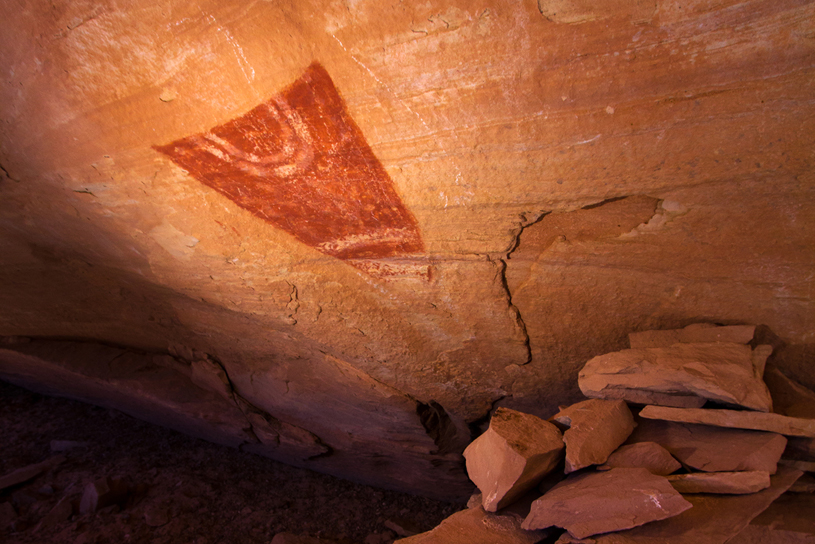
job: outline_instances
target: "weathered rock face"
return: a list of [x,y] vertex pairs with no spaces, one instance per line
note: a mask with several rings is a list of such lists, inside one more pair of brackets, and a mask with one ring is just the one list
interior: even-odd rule
[[[811,365],[798,355],[811,353],[815,316],[813,278],[815,207],[812,159],[815,7],[810,3],[765,0],[704,2],[582,2],[434,1],[422,3],[260,2],[246,6],[220,2],[19,2],[2,4],[0,115],[0,335],[124,346],[127,353],[220,363],[223,377],[199,364],[177,381],[236,416],[223,441],[242,443],[250,424],[262,445],[278,447],[297,428],[327,448],[321,455],[313,445],[290,460],[346,476],[429,494],[469,494],[459,454],[470,438],[468,424],[480,422],[497,403],[547,417],[578,398],[576,372],[591,356],[625,348],[628,332],[682,326],[699,321],[766,324],[788,348],[778,367],[806,386],[815,383]],[[58,358],[27,354],[12,343],[5,348],[29,358],[23,373],[13,352],[0,363],[0,376],[54,388],[47,376]],[[105,395],[103,368],[65,368],[64,393],[91,399]],[[146,405],[156,392],[131,380],[130,403]],[[127,356],[115,368],[131,378],[144,366],[144,358]],[[407,457],[429,468],[426,478],[399,471]],[[246,411],[222,394],[229,389],[255,409]],[[461,487],[434,485],[436,471]]]

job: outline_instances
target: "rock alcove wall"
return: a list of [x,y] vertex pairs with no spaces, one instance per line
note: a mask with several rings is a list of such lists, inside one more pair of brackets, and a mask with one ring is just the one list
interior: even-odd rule
[[0,375],[12,383],[110,406],[171,427],[289,462],[387,487],[453,499],[471,492],[459,454],[493,409],[503,405],[547,417],[556,406],[580,399],[574,376],[591,356],[625,347],[628,332],[707,322],[764,324],[764,335],[776,345],[775,364],[813,388],[815,205],[812,144],[815,133],[815,3],[802,1],[504,2],[257,2],[6,2],[3,7],[0,161],[0,336]]

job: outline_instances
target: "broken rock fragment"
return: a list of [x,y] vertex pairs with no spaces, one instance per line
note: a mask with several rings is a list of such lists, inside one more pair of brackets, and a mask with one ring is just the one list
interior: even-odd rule
[[562,410],[551,419],[570,428],[564,432],[563,440],[566,445],[566,461],[565,472],[569,473],[591,465],[604,463],[612,452],[628,438],[635,426],[632,414],[623,400],[613,400],[590,399],[578,403]]
[[693,473],[667,476],[668,480],[677,491],[684,494],[689,493],[745,494],[757,492],[770,486],[770,474],[765,471],[741,471],[739,472],[725,472]]
[[644,468],[657,475],[668,475],[680,469],[681,465],[665,448],[654,442],[641,442],[622,446],[611,454],[604,465],[613,468]]
[[34,478],[67,460],[64,456],[59,455],[52,457],[47,460],[40,463],[29,465],[19,469],[0,477],[0,491],[7,488],[23,483]]
[[595,472],[569,477],[532,504],[531,512],[521,525],[525,529],[541,529],[553,526],[565,528],[573,537],[584,538],[596,534],[627,529],[680,514],[692,506],[670,484],[664,477],[651,474],[648,470],[639,468],[616,468],[606,472]]
[[664,330],[656,330],[636,332],[628,334],[630,347],[635,348],[668,347],[677,343],[699,343],[722,342],[746,344],[752,340],[755,332],[755,326],[749,325],[725,326],[717,326],[713,324],[702,323],[690,325],[682,329]]
[[492,417],[489,428],[464,450],[468,475],[482,493],[482,503],[485,510],[493,512],[511,503],[533,487],[556,466],[561,457],[564,446],[561,433],[554,425],[535,416],[505,408],[499,408]]
[[642,419],[629,439],[629,443],[655,442],[663,447],[682,463],[697,470],[711,472],[748,471],[753,470],[766,471],[773,475],[787,442],[783,436],[775,433],[720,428],[701,425]]
[[111,505],[123,503],[127,499],[129,491],[129,487],[123,479],[117,478],[104,477],[87,484],[84,489],[79,508],[81,514],[85,514],[92,513]]
[[513,514],[503,515],[486,512],[482,507],[475,507],[458,512],[447,518],[438,526],[430,531],[396,541],[401,544],[534,544],[541,541],[546,535],[544,531],[525,530],[521,529],[521,519]]
[[630,402],[686,407],[693,406],[688,397],[695,397],[769,413],[773,405],[769,392],[760,375],[753,360],[753,352],[749,346],[733,343],[709,343],[683,344],[679,343],[668,347],[642,348],[625,350],[602,355],[589,360],[580,372],[578,383],[582,392],[590,398],[624,399]]
[[719,409],[693,409],[656,406],[646,406],[640,411],[639,416],[644,418],[698,424],[728,428],[745,429],[772,432],[788,436],[815,438],[815,419],[807,419],[790,417],[772,413],[765,413]]
[[770,487],[756,493],[741,495],[694,494],[684,497],[694,506],[674,517],[615,533],[594,536],[595,544],[723,544],[727,542],[733,544],[740,544],[740,541],[732,538],[739,533],[757,516],[792,485],[802,472],[780,467],[778,473],[772,477]]

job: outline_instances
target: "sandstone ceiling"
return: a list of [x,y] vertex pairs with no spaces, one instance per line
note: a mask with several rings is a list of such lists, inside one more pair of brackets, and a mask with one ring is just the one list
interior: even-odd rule
[[777,364],[811,387],[815,384],[815,238],[815,2],[790,0],[590,1],[572,0],[224,2],[11,0],[2,4],[0,115],[0,377],[29,387],[95,402],[226,444],[356,480],[442,497],[463,497],[470,489],[459,454],[493,407],[506,405],[549,418],[560,404],[579,399],[576,372],[590,357],[625,346],[630,331],[683,326],[697,321],[758,324],[776,345]]

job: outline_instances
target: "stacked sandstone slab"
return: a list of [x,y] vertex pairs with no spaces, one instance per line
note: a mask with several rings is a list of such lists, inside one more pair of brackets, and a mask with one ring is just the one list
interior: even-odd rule
[[[815,470],[815,395],[773,368],[765,369],[771,346],[750,346],[755,331],[753,326],[719,326],[700,324],[677,330],[631,333],[631,348],[589,360],[579,375],[580,388],[589,399],[564,408],[548,420],[506,408],[497,409],[486,432],[464,450],[468,473],[481,492],[471,500],[471,509],[454,515],[432,531],[399,541],[405,544],[450,544],[470,542],[537,542],[565,528],[558,543],[632,544],[662,542],[701,544],[736,542],[749,523],[798,480],[804,470]],[[786,409],[772,411],[775,396]],[[773,395],[763,379],[766,371]]]

